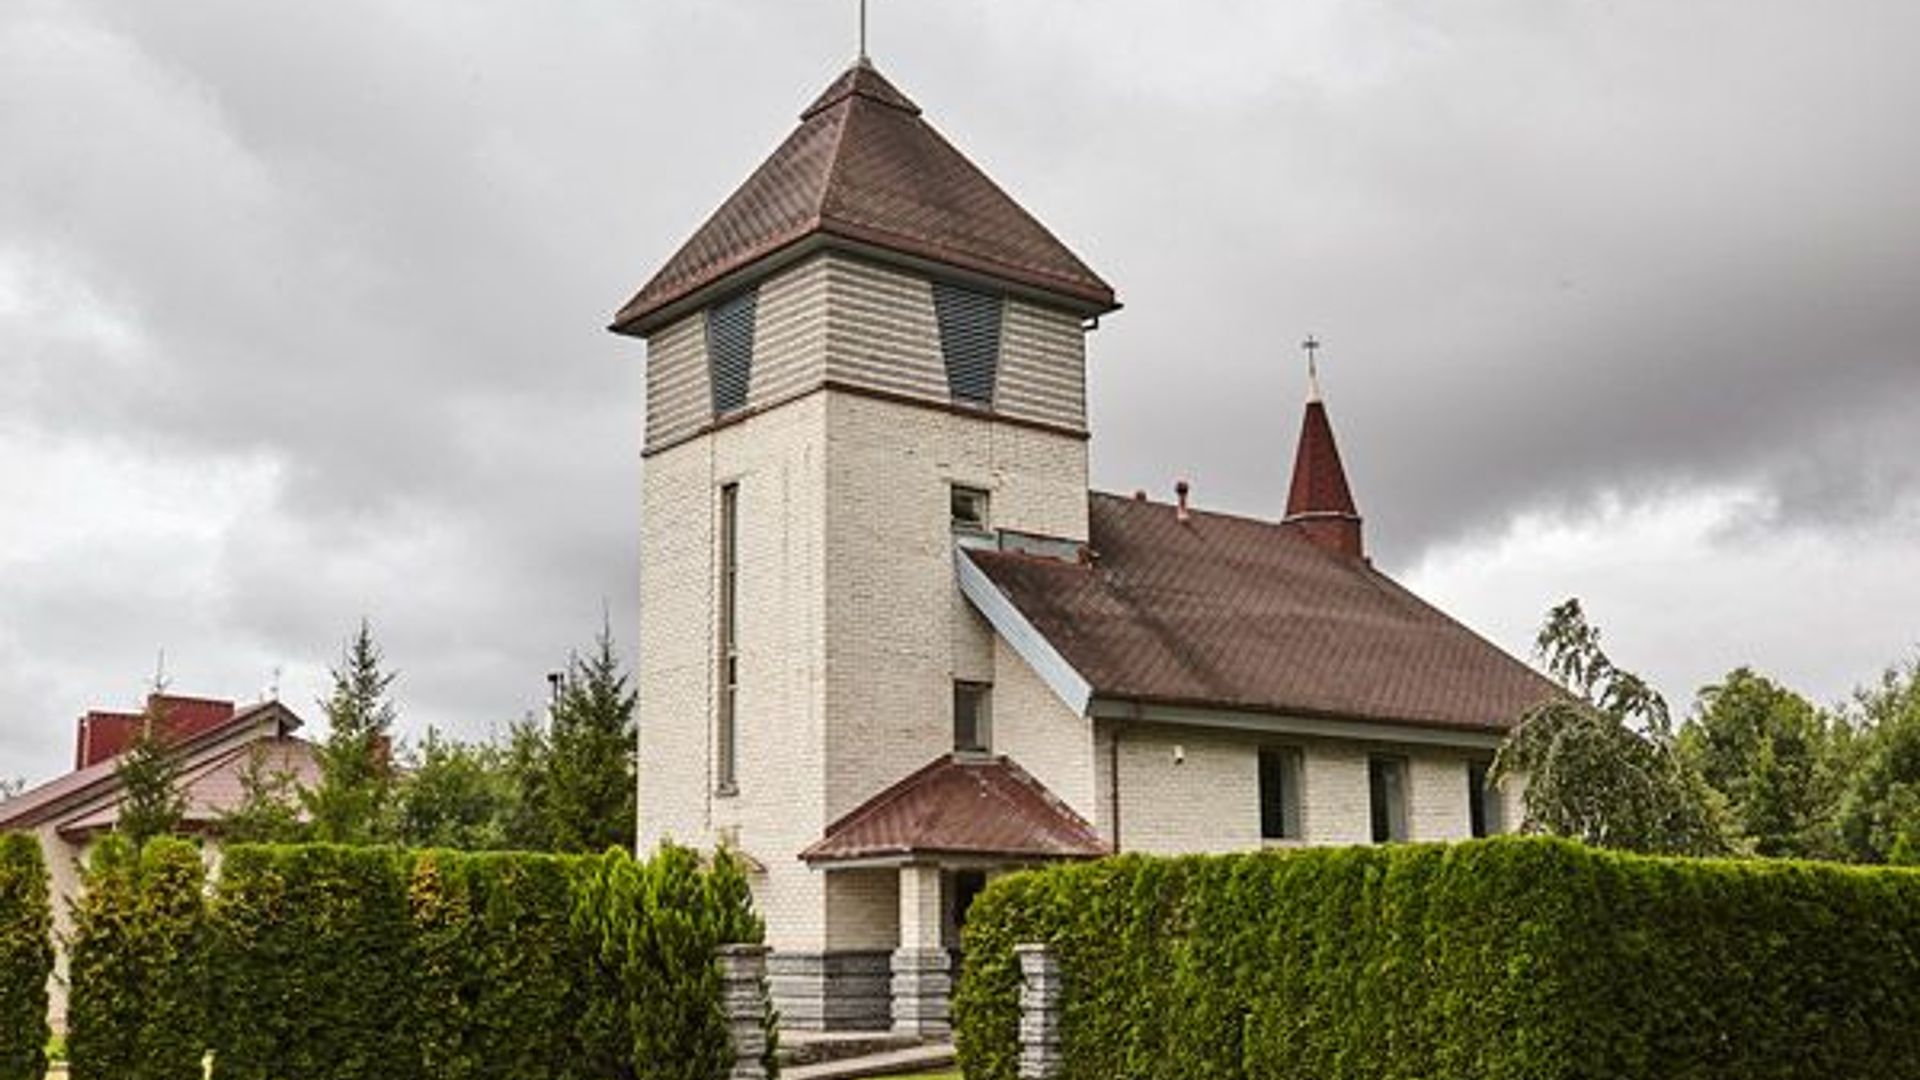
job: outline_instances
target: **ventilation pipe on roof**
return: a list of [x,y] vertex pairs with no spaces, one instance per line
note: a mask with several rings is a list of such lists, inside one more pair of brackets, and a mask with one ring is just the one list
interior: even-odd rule
[[1190,484],[1186,479],[1176,481],[1175,489],[1177,501],[1176,508],[1176,520],[1182,523],[1190,522],[1191,516],[1189,505]]

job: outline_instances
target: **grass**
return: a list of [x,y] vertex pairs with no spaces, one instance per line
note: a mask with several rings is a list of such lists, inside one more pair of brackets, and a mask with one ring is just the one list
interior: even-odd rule
[[907,1074],[893,1077],[878,1078],[878,1080],[962,1080],[961,1074],[957,1071]]

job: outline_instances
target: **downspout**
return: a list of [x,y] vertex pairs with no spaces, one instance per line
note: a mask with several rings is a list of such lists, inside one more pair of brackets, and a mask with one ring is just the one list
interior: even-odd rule
[[1119,757],[1121,734],[1117,724],[1111,727],[1109,763],[1110,773],[1109,780],[1111,839],[1114,854],[1119,854],[1121,850],[1121,823],[1120,774]]

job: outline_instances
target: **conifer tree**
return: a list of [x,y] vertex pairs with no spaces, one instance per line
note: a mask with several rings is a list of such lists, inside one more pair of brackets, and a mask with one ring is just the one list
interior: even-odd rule
[[637,698],[622,667],[608,623],[604,620],[593,651],[586,657],[570,656],[567,674],[553,709],[544,792],[550,847],[556,851],[597,852],[611,847],[632,850],[636,826],[635,730],[634,714]]
[[136,851],[154,838],[178,832],[187,808],[187,799],[179,784],[179,761],[164,739],[166,708],[162,695],[165,686],[155,685],[128,749],[122,753],[115,771],[125,793],[116,826]]
[[397,712],[387,694],[396,674],[383,669],[384,657],[372,634],[369,622],[363,618],[355,635],[345,645],[339,665],[331,669],[332,691],[319,703],[329,724],[329,734],[316,752],[321,777],[317,787],[301,794],[316,839],[326,842],[356,844],[380,842],[391,835],[390,806],[394,782],[392,732]]

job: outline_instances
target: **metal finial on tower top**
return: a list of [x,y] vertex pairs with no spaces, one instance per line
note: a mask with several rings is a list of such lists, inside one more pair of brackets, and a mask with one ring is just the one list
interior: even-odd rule
[[859,0],[859,46],[858,59],[862,62],[868,61],[867,33],[867,0]]
[[1321,400],[1321,394],[1317,374],[1317,353],[1322,343],[1310,333],[1303,342],[1302,347],[1306,354],[1309,378],[1309,402],[1316,402]]

